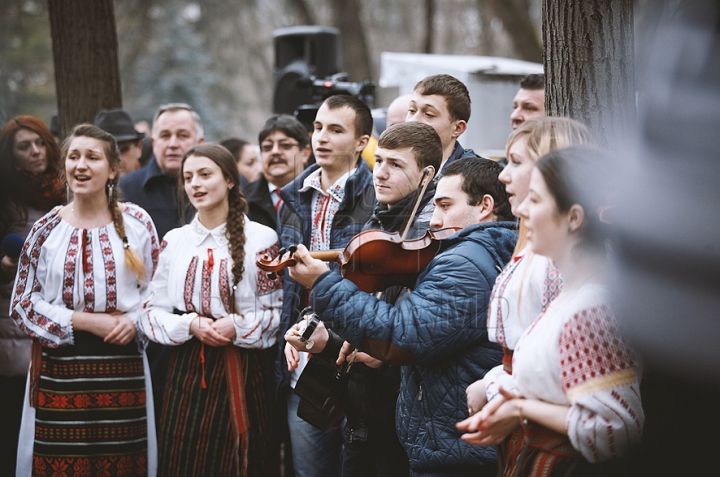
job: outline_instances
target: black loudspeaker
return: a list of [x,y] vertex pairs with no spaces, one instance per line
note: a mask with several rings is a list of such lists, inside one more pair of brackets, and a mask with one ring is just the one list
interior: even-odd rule
[[296,26],[274,30],[275,62],[273,112],[278,113],[292,114],[300,105],[312,103],[312,87],[297,87],[297,80],[314,78],[324,78],[340,72],[341,64],[341,54],[339,30],[335,28],[315,26]]

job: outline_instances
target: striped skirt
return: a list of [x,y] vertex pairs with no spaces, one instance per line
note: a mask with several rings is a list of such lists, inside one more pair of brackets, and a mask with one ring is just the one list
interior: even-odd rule
[[159,426],[158,476],[234,476],[242,474],[240,467],[246,467],[248,476],[265,476],[271,465],[270,418],[269,414],[271,407],[266,398],[266,380],[274,378],[267,375],[263,350],[252,350],[239,348],[245,379],[245,402],[249,424],[246,431],[241,437],[244,441],[241,447],[247,450],[246,455],[240,455],[236,447],[232,424],[233,417],[230,409],[224,357],[225,348],[205,347],[195,338],[181,345],[173,348],[165,391],[162,414]]
[[75,345],[56,348],[43,348],[38,389],[33,456],[33,476],[87,476],[94,475],[147,476],[147,426],[145,381],[142,356],[135,342],[120,346],[104,343],[101,338],[86,332],[75,331]]

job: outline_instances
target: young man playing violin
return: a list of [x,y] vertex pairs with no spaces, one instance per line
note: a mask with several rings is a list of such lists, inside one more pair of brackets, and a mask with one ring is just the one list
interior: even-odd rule
[[[504,188],[498,179],[502,166],[485,159],[465,158],[446,165],[439,179],[434,197],[435,209],[429,226],[436,228],[454,227],[462,230],[442,241],[438,253],[418,277],[413,291],[393,305],[360,290],[351,282],[328,268],[325,263],[312,258],[305,247],[299,245],[296,253],[297,265],[290,269],[290,277],[311,288],[310,303],[325,324],[361,351],[382,362],[402,366],[400,392],[397,402],[397,434],[408,455],[412,475],[475,476],[495,476],[497,459],[493,447],[473,447],[463,442],[454,424],[467,416],[465,388],[501,361],[502,351],[487,339],[486,313],[490,292],[498,272],[511,257],[516,238],[515,228]],[[329,335],[327,329],[320,323],[311,337],[313,353],[325,348]],[[305,350],[297,324],[286,333],[286,340],[298,349]],[[355,361],[368,359],[361,352],[354,356]]]
[[[442,143],[433,127],[417,122],[397,124],[385,130],[380,137],[374,158],[373,183],[377,200],[374,213],[362,230],[377,229],[402,234],[407,239],[414,239],[427,233],[434,208],[433,198],[435,190],[434,175],[441,163]],[[362,353],[348,374],[348,392],[341,404],[347,418],[343,431],[344,439],[342,477],[391,477],[409,474],[408,458],[397,436],[395,428],[395,410],[400,382],[400,371],[398,366],[389,366]],[[345,341],[329,329],[330,340],[316,357],[335,363]],[[401,286],[381,291],[383,301],[394,304],[400,295],[407,292]],[[286,356],[290,369],[298,363],[300,354],[291,345],[286,344]]]
[[[314,251],[342,248],[360,231],[372,214],[375,201],[371,169],[359,155],[367,144],[372,130],[373,122],[369,108],[357,98],[349,95],[336,95],[326,99],[317,112],[313,127],[312,146],[316,162],[281,190],[283,205],[279,213],[279,236],[283,247],[300,244]],[[341,441],[340,431],[324,434],[297,416],[299,399],[291,389],[287,394],[287,409],[295,477],[333,477],[338,476]],[[300,310],[307,305],[307,291],[304,286],[285,275],[280,333],[284,333],[297,319]],[[288,391],[288,386],[294,388],[307,360],[306,354],[299,366],[290,373],[282,349],[275,369],[280,391]]]

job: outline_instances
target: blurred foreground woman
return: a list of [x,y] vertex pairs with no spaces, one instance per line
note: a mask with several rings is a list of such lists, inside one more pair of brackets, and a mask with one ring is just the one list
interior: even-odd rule
[[595,149],[577,146],[552,152],[539,160],[531,175],[528,195],[518,209],[527,229],[527,238],[530,249],[553,260],[563,275],[563,290],[520,337],[513,356],[511,381],[500,386],[501,397],[494,399],[477,414],[459,424],[460,429],[477,432],[463,436],[465,440],[480,444],[498,444],[502,476],[572,475],[576,476],[617,475],[623,465],[615,461],[628,455],[632,447],[639,443],[644,419],[639,390],[639,370],[632,352],[620,334],[609,301],[605,279],[608,200],[611,194],[605,172],[612,168],[606,155]]

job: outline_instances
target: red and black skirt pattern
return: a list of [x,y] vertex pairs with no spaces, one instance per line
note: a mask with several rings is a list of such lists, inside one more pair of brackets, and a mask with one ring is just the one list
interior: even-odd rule
[[233,417],[230,407],[226,374],[226,347],[203,346],[199,340],[192,339],[179,346],[173,347],[165,392],[163,409],[158,432],[158,477],[205,476],[234,476],[238,475],[259,476],[266,475],[272,463],[270,440],[270,408],[265,394],[266,380],[274,377],[266,375],[263,362],[263,350],[237,348],[233,351],[240,353],[243,366],[245,399],[249,424],[241,437],[245,442],[242,447],[248,450],[240,456],[235,445],[232,425]]
[[56,348],[43,348],[42,353],[36,412],[33,463],[33,476],[147,476],[147,430],[146,395],[143,360],[135,342],[120,346],[104,343],[101,338],[86,332],[75,331],[75,345]]

